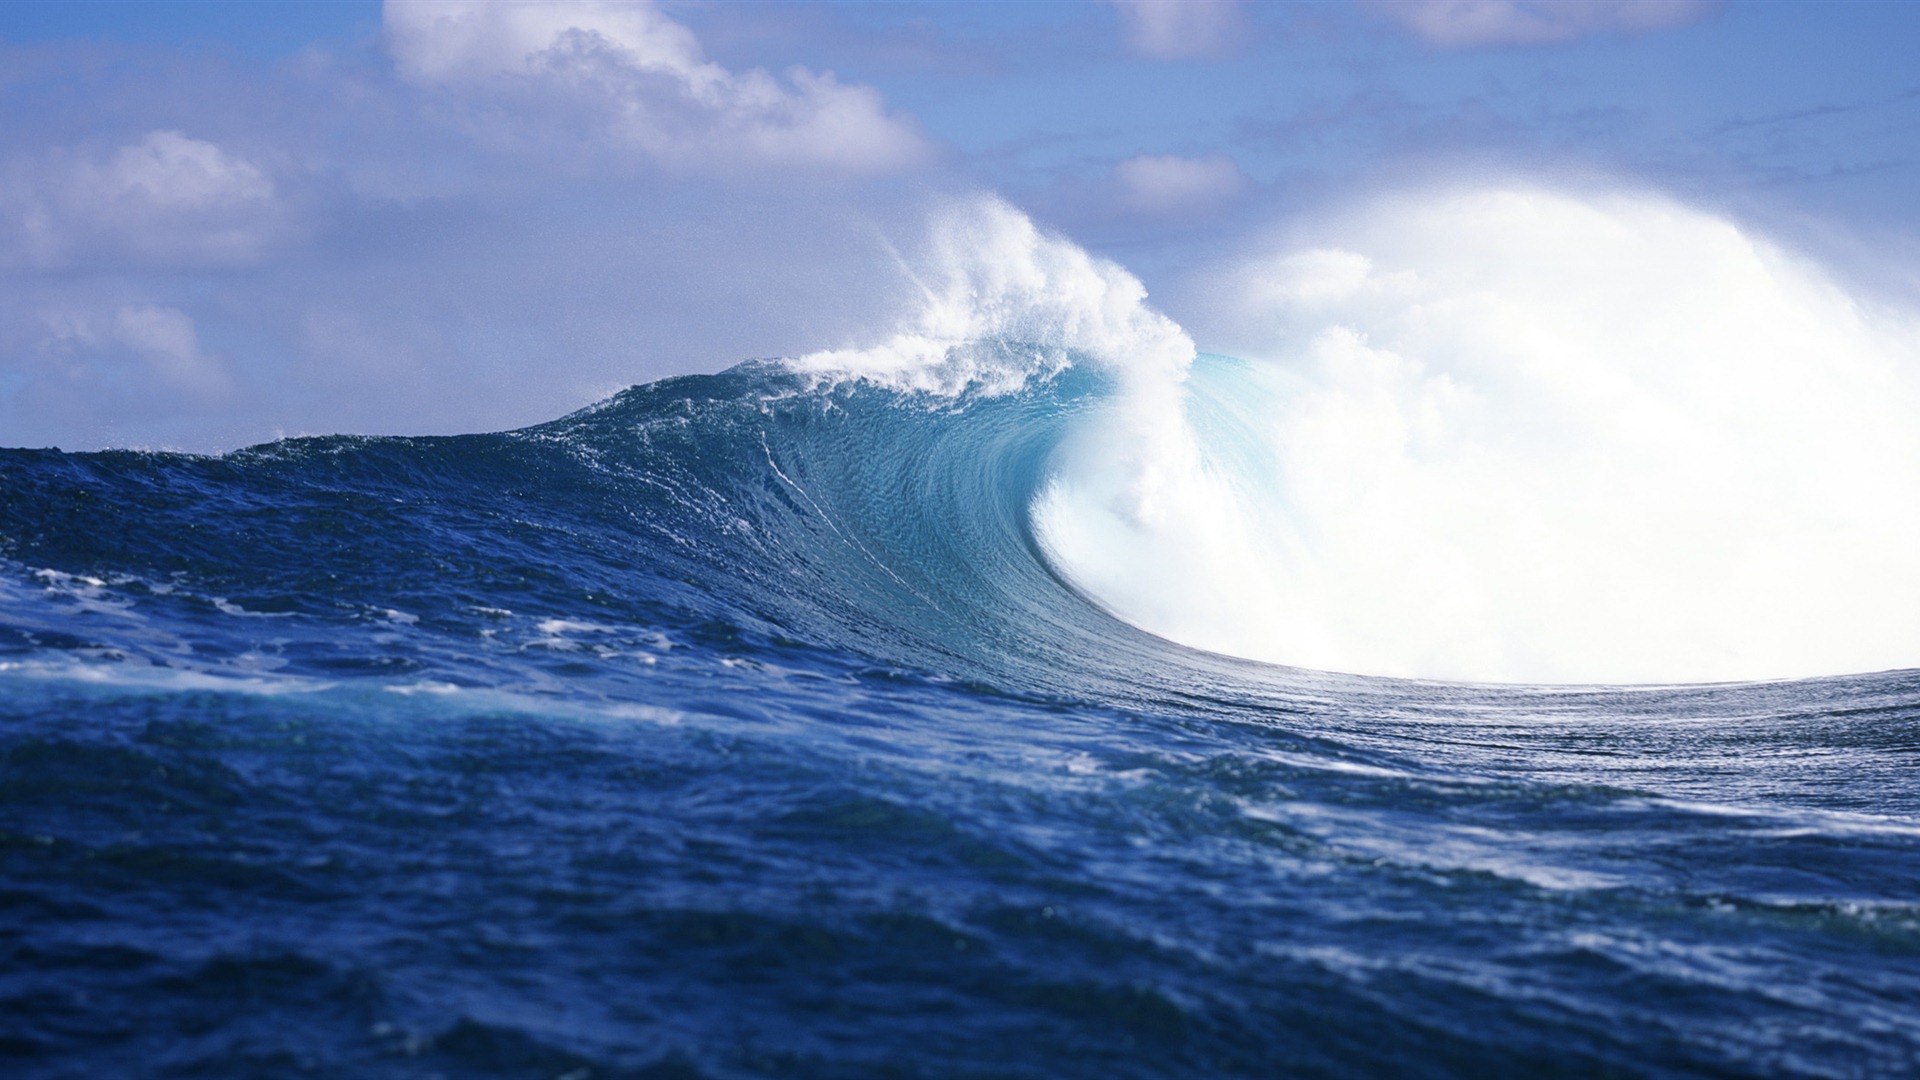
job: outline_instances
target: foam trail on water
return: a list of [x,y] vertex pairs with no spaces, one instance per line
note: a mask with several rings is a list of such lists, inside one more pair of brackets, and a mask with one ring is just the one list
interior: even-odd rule
[[1914,319],[1857,303],[1817,269],[1718,218],[1650,197],[1589,198],[1522,189],[1450,193],[1390,202],[1339,223],[1329,238],[1250,261],[1225,280],[1233,301],[1220,326],[1247,363],[1204,357],[1168,407],[1183,412],[1188,445],[1161,462],[1159,514],[1123,497],[1141,475],[1120,432],[1093,425],[1071,438],[1033,512],[1037,536],[1060,570],[1109,610],[1161,636],[1217,651],[1296,665],[1367,673],[1489,681],[1659,682],[1791,677],[1920,666],[1920,401]]

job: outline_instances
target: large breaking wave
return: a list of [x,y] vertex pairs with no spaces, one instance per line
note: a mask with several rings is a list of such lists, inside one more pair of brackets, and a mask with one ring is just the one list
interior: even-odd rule
[[[1795,678],[1920,666],[1920,337],[1911,314],[1852,297],[1816,266],[1712,216],[1648,196],[1592,198],[1517,188],[1388,200],[1248,259],[1219,276],[1208,330],[1237,356],[1200,352],[1186,330],[1151,307],[1140,281],[990,199],[954,207],[900,263],[922,298],[895,330],[866,345],[743,367],[711,383],[670,379],[509,439],[563,444],[651,497],[669,476],[700,468],[698,505],[729,507],[700,530],[750,528],[715,544],[827,545],[766,581],[772,589],[814,575],[809,609],[848,608],[846,626],[890,625],[893,636],[966,652],[931,627],[966,626],[982,640],[1031,639],[1068,653],[1085,642],[1047,629],[1064,621],[1092,634],[1112,616],[1160,638],[1230,656],[1329,672],[1478,682],[1662,683]],[[662,424],[684,428],[679,452],[661,455]],[[692,512],[678,506],[641,515],[651,522]],[[651,412],[686,394],[666,420]]]
[[1920,414],[1920,338],[1911,315],[1853,299],[1817,267],[1721,219],[1648,196],[1583,197],[1508,188],[1399,200],[1333,222],[1315,239],[1248,261],[1220,279],[1221,328],[1240,357],[1198,356],[1184,331],[1149,308],[1137,280],[990,202],[948,219],[918,265],[926,307],[879,347],[807,356],[799,368],[852,374],[911,394],[990,396],[1052,377],[1078,359],[1106,376],[1106,388],[1060,431],[1031,504],[1034,533],[1051,564],[1090,598],[1135,625],[1180,643],[1270,662],[1347,672],[1484,681],[1670,682],[1781,678],[1900,668],[1920,663]]

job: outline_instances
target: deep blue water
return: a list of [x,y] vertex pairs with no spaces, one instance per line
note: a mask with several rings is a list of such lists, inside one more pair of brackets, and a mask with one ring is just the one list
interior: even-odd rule
[[419,1077],[1906,1076],[1920,1066],[1920,671],[1776,684],[1626,689],[1477,687],[1367,679],[1271,667],[1181,649],[1113,620],[1060,581],[1041,556],[1025,515],[1064,425],[1103,388],[1074,371],[1007,398],[920,399],[857,384],[815,386],[767,365],[638,387],[586,412],[523,431],[453,438],[302,438],[220,456],[0,450],[0,1072],[17,1077]]

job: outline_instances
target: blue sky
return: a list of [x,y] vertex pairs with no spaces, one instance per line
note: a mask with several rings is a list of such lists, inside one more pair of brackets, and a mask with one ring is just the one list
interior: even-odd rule
[[293,432],[458,432],[540,421],[639,380],[860,343],[882,333],[912,292],[898,259],[940,204],[986,191],[1142,278],[1155,302],[1209,348],[1205,295],[1221,264],[1354,201],[1429,185],[1505,177],[1577,189],[1650,191],[1729,218],[1829,263],[1851,280],[1910,305],[1919,289],[1920,4],[1437,0],[1428,3],[473,4],[427,3],[9,3],[0,14],[0,445],[223,447]]

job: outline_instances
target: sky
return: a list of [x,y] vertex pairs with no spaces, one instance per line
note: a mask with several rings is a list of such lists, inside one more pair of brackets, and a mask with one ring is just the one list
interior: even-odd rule
[[1634,192],[1671,200],[1816,259],[1858,295],[1920,308],[1920,4],[1691,0],[1307,0],[1303,2],[812,3],[232,2],[13,2],[0,10],[0,446],[223,450],[291,434],[491,431],[550,419],[632,384],[767,357],[858,347],[884,336],[916,296],[913,252],[944,207],[993,195],[1052,233],[1125,267],[1203,350],[1235,344],[1216,301],[1223,271],[1357,207],[1449,186],[1525,184],[1578,193]]

